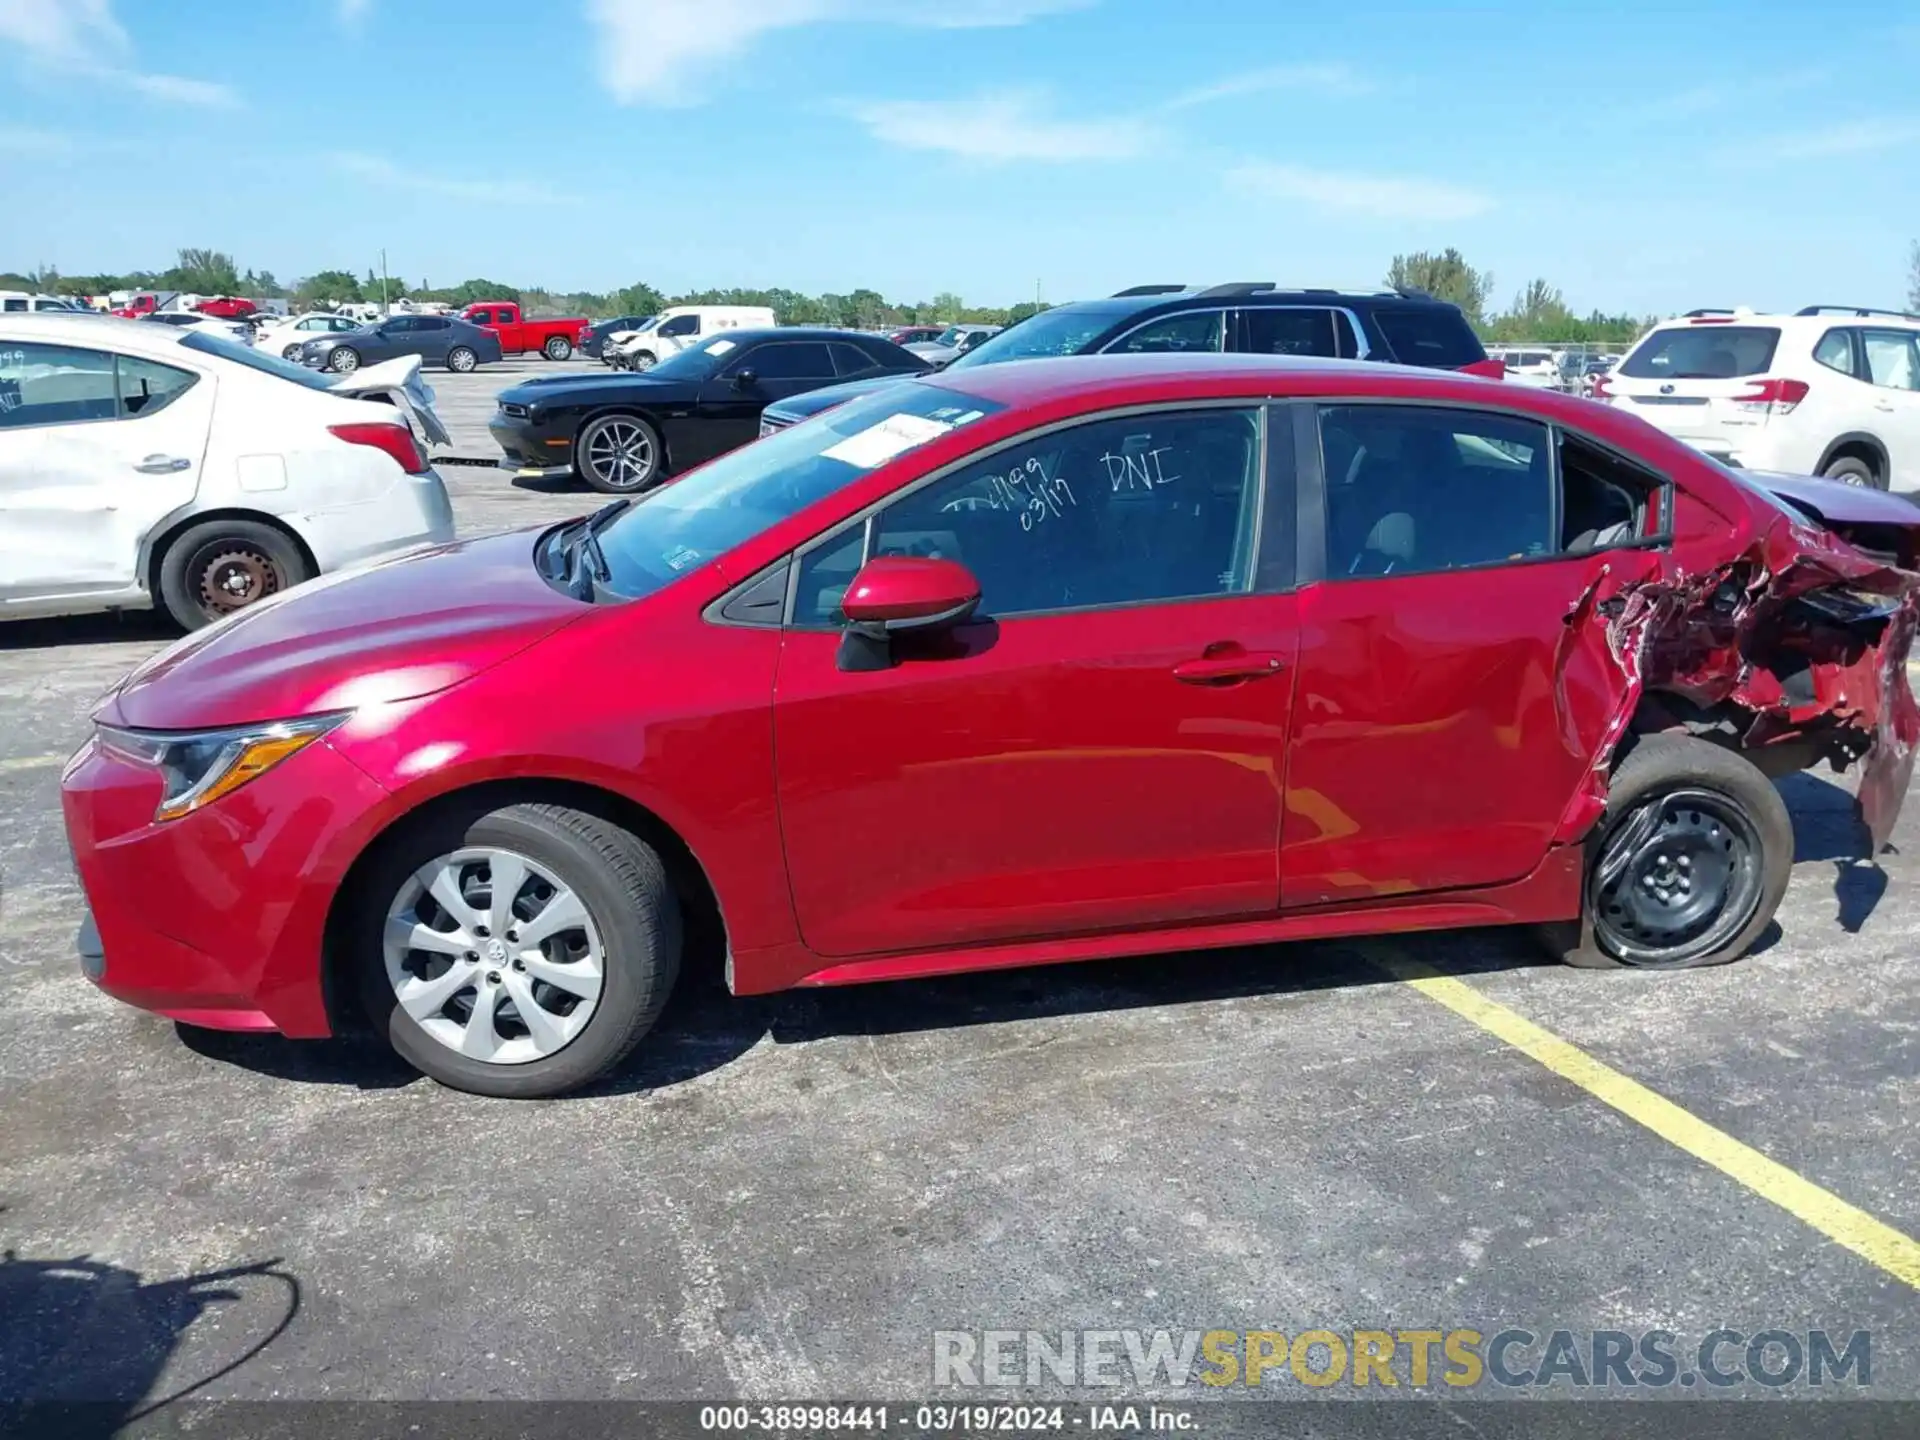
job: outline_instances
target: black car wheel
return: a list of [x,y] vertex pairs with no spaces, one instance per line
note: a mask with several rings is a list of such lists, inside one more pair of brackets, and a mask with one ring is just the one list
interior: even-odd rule
[[294,343],[284,347],[282,352],[283,358],[289,361],[297,362],[302,350],[302,343]]
[[478,357],[472,349],[464,346],[456,346],[449,351],[446,360],[447,369],[456,373],[468,373],[474,370],[478,362]]
[[310,578],[307,564],[293,543],[281,532],[261,523],[220,519],[191,527],[174,540],[164,552],[159,569],[159,599],[170,616],[186,630],[195,630]]
[[1872,464],[1857,455],[1845,455],[1830,461],[1823,471],[1825,477],[1865,488],[1885,488],[1880,476]]
[[563,336],[554,336],[547,339],[542,351],[548,359],[554,361],[564,361],[570,358],[573,348],[570,342]]
[[1639,738],[1612,777],[1606,811],[1587,849],[1584,913],[1578,936],[1566,936],[1553,946],[1568,963],[1591,968],[1681,969],[1727,962],[1744,954],[1774,917],[1789,880],[1794,848],[1791,821],[1781,796],[1764,774],[1742,755],[1688,735],[1655,734]]
[[575,439],[574,458],[576,471],[589,486],[606,494],[632,494],[650,487],[662,474],[662,447],[657,433],[647,421],[630,414],[605,415],[586,425]]

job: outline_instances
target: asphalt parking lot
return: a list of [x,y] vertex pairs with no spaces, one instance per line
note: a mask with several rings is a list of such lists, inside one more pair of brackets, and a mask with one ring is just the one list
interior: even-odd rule
[[[106,1000],[80,979],[71,946],[80,905],[56,804],[60,762],[85,736],[90,701],[121,672],[171,637],[139,617],[0,625],[0,1314],[0,1398],[154,1398],[204,1381],[197,1398],[919,1397],[930,1390],[936,1329],[1473,1329],[1872,1332],[1871,1395],[1920,1398],[1920,1271],[1896,1244],[1864,1256],[1829,1237],[1853,1223],[1832,1207],[1782,1208],[1792,1186],[1748,1164],[1716,1169],[1657,1108],[1634,1119],[1465,1014],[1460,991],[1405,983],[1407,960],[1441,971],[1904,1236],[1920,1235],[1920,897],[1920,803],[1911,806],[1879,868],[1866,863],[1845,790],[1824,772],[1786,781],[1799,855],[1777,937],[1736,966],[1669,976],[1567,971],[1499,932],[1212,953],[743,1000],[691,985],[616,1081],[577,1099],[517,1105],[443,1091],[361,1043],[304,1044],[188,1031]],[[591,492],[515,486],[502,471],[446,467],[463,534],[589,510]],[[521,363],[467,379],[430,376],[458,434],[478,415]]]

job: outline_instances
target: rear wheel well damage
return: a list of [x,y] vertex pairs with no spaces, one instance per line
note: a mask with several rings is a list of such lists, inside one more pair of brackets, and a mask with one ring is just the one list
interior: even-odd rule
[[367,881],[382,856],[421,830],[454,814],[472,820],[499,809],[518,804],[555,804],[592,815],[622,828],[649,845],[659,856],[682,909],[685,932],[682,974],[698,970],[698,984],[720,982],[727,946],[724,919],[707,873],[683,838],[653,812],[620,793],[587,783],[549,778],[517,777],[476,784],[439,795],[396,818],[362,848],[347,870],[330,904],[323,933],[321,975],[326,1011],[334,1034],[364,1031],[364,1020],[356,1000],[356,968],[349,944],[355,907],[365,902],[385,903],[388,898],[366,895]]

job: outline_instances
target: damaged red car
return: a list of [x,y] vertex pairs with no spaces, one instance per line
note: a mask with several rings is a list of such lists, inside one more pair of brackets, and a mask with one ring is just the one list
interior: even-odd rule
[[108,993],[191,1024],[325,1037],[365,1017],[412,1064],[447,1084],[496,1095],[547,1096],[593,1080],[644,1038],[686,962],[709,953],[739,994],[1167,950],[1468,925],[1532,925],[1575,964],[1677,968],[1733,959],[1768,925],[1788,881],[1793,836],[1772,776],[1819,763],[1863,770],[1858,789],[1872,836],[1884,840],[1906,789],[1920,719],[1905,677],[1920,577],[1920,511],[1893,497],[1740,477],[1623,413],[1564,396],[1425,370],[1222,356],[1119,356],[1005,365],[927,377],[861,398],[577,522],[461,543],[305,585],[180,641],[114,688],[63,779],[67,823],[91,912],[79,939],[85,972]]

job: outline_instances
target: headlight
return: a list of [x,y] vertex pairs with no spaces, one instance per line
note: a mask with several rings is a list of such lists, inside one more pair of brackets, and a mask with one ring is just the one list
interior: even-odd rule
[[180,818],[234,791],[323,736],[346,718],[344,713],[201,732],[150,732],[99,726],[99,737],[104,748],[160,771],[166,782],[154,819],[159,822]]

